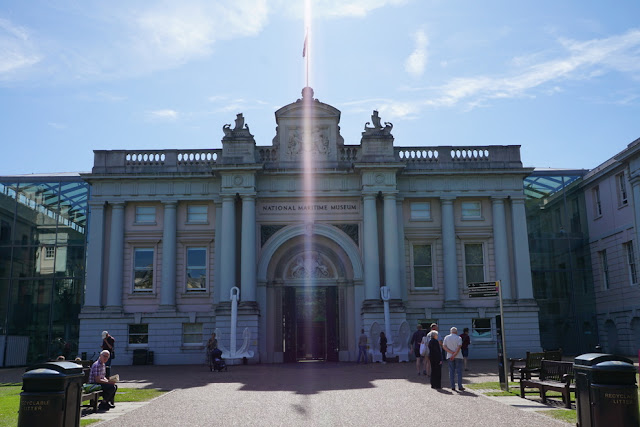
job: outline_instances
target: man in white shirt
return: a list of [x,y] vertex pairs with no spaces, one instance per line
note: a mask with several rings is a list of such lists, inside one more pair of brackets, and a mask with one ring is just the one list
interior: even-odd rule
[[456,333],[458,332],[456,327],[452,327],[450,330],[451,333],[444,338],[443,343],[443,348],[447,353],[447,359],[449,367],[449,376],[452,390],[456,391],[455,382],[455,374],[457,374],[458,390],[463,391],[465,390],[462,384],[462,375],[463,357],[461,352],[462,342],[462,338]]

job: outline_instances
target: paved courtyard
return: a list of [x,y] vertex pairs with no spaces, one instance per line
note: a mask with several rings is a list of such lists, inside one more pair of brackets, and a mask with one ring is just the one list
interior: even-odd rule
[[[488,398],[474,391],[454,392],[446,388],[438,392],[430,388],[427,377],[416,375],[414,363],[357,365],[353,363],[301,363],[297,364],[271,365],[230,366],[228,372],[212,373],[204,365],[174,366],[130,366],[114,367],[114,371],[120,374],[122,387],[154,387],[173,391],[146,403],[129,404],[116,402],[118,406],[106,413],[93,414],[86,417],[106,419],[99,426],[202,426],[206,425],[261,426],[297,425],[328,426],[386,426],[454,423],[463,426],[568,426],[564,423],[534,412],[545,407],[529,399],[511,398]],[[471,371],[466,373],[464,382],[497,381],[497,367],[495,361],[473,361]],[[443,385],[449,386],[447,371],[443,370]],[[516,406],[511,406],[506,399],[511,399]]]

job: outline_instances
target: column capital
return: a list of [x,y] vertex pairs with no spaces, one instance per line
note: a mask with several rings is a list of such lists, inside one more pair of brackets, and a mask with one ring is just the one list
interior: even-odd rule
[[505,196],[492,196],[490,197],[493,204],[502,204],[505,202],[506,198]]
[[177,201],[173,201],[174,200],[170,201],[163,201],[162,204],[163,204],[165,208],[171,208],[175,209],[177,206]]
[[510,199],[512,204],[524,204],[526,201],[526,196],[511,196]]
[[124,209],[125,203],[126,202],[110,202],[109,204],[112,209]]
[[397,190],[393,190],[391,191],[386,191],[382,192],[383,197],[385,200],[388,199],[393,199],[395,200],[398,193],[398,191]]
[[455,196],[440,196],[440,198],[441,204],[446,205],[452,205],[456,198]]
[[88,205],[92,210],[95,209],[104,209],[105,207],[105,202],[103,201],[88,201]]
[[221,195],[222,202],[235,201],[236,196],[234,193],[233,195],[229,194],[224,194],[226,195]]
[[243,201],[247,200],[248,201],[254,200],[256,199],[256,195],[255,193],[252,193],[248,194],[241,194],[240,196]]
[[368,200],[377,198],[377,192],[363,192],[362,195],[363,200]]

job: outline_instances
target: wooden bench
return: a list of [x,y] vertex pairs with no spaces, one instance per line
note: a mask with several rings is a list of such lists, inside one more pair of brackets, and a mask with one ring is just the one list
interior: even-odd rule
[[537,376],[540,370],[541,363],[542,359],[560,361],[562,358],[562,350],[549,350],[551,351],[535,352],[527,352],[525,358],[515,358],[509,359],[510,365],[510,371],[511,381],[515,381],[515,373],[519,373],[519,379],[527,378],[526,379],[532,378],[532,376]]
[[539,379],[523,378],[520,381],[520,396],[525,399],[525,388],[539,388],[542,404],[547,402],[546,391],[556,391],[561,393],[563,402],[566,408],[571,408],[571,397],[570,393],[576,390],[573,373],[573,362],[555,361],[542,359],[539,374]]
[[[94,412],[97,412],[98,408],[99,399],[102,395],[102,390],[98,390],[90,392],[85,392],[83,388],[83,390],[81,398],[81,402],[90,401],[90,407],[92,407]],[[90,372],[90,367],[84,367],[83,370],[84,378],[83,383],[86,384],[88,383]]]

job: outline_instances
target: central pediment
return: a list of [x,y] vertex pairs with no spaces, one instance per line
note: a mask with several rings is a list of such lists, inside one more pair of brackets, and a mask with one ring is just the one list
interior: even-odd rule
[[275,112],[277,126],[276,135],[273,140],[273,146],[277,148],[278,160],[281,165],[298,165],[302,162],[304,154],[311,154],[313,159],[314,163],[337,163],[339,149],[343,147],[344,141],[340,133],[339,123],[341,114],[339,110],[314,98],[312,89],[307,87],[302,90],[303,97],[295,102],[281,108]]

